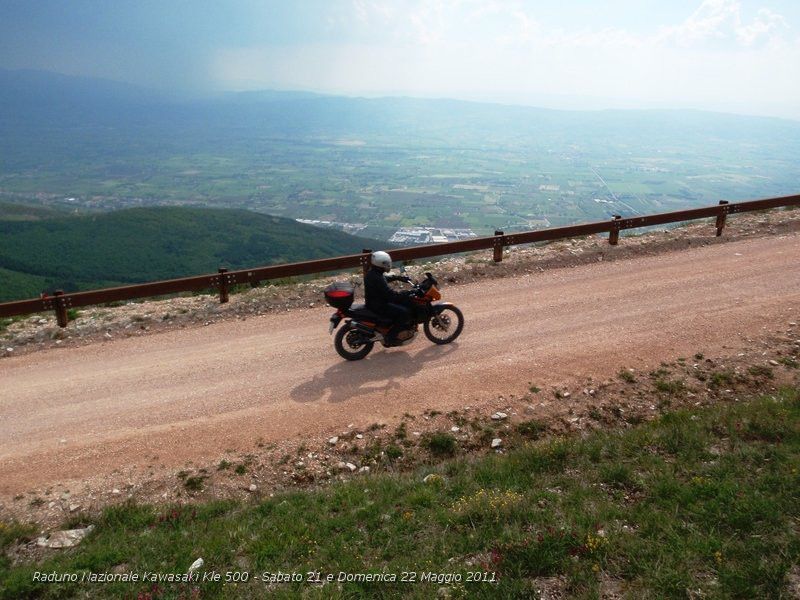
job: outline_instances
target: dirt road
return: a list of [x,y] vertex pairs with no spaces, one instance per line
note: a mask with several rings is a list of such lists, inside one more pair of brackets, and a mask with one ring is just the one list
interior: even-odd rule
[[155,462],[171,467],[192,461],[212,460],[227,450],[246,450],[259,440],[267,443],[297,437],[320,438],[352,423],[362,425],[432,408],[443,411],[496,398],[498,394],[521,394],[532,381],[540,386],[613,375],[620,367],[646,368],[666,359],[741,347],[744,338],[800,317],[800,234],[789,234],[628,260],[536,273],[517,279],[499,279],[443,289],[444,297],[460,306],[468,320],[462,337],[453,346],[435,347],[422,337],[406,348],[376,349],[364,362],[346,363],[337,356],[327,333],[328,307],[297,311],[64,349],[47,350],[0,361],[0,495],[6,496],[58,481],[76,480],[130,466]]

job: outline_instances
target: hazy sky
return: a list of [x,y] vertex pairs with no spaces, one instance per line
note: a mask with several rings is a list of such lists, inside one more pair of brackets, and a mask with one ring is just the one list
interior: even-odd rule
[[127,81],[162,88],[202,90],[297,89],[358,95],[394,94],[464,98],[571,108],[636,107],[689,107],[800,118],[800,0],[528,0],[288,0],[279,2],[250,0],[0,0],[0,67],[41,69]]

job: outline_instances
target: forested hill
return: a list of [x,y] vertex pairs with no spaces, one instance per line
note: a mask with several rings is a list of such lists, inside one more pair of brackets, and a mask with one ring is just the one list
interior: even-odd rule
[[309,226],[290,220],[243,210],[175,207],[129,209],[88,216],[61,217],[38,220],[4,220],[0,215],[0,301],[34,297],[44,290],[61,289],[70,291],[172,278],[212,272],[224,265],[232,269],[334,256],[357,252],[366,247],[385,247],[387,243],[353,236],[337,231]]

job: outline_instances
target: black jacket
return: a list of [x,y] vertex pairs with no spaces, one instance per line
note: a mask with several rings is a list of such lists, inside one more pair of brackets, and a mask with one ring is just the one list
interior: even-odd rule
[[384,274],[383,270],[377,267],[372,267],[364,277],[364,285],[365,301],[366,307],[372,310],[380,312],[388,303],[395,303],[403,305],[407,303],[407,295],[397,292],[390,288]]

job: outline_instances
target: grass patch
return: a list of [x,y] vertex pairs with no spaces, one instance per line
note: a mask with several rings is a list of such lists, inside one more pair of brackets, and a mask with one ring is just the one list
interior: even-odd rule
[[208,477],[201,475],[196,476],[189,476],[184,479],[184,485],[187,490],[192,491],[202,491],[204,484],[204,480]]
[[0,521],[0,565],[8,566],[8,562],[4,563],[5,558],[5,550],[11,546],[24,541],[31,539],[38,530],[32,525],[19,523],[15,521]]
[[422,441],[422,445],[435,457],[454,456],[458,448],[457,441],[455,437],[449,433],[443,432],[435,432],[425,436]]
[[633,472],[629,466],[623,463],[613,463],[605,464],[600,468],[600,477],[603,482],[612,487],[620,489],[636,489],[637,486]]
[[[447,586],[451,597],[498,598],[536,597],[537,577],[560,577],[565,597],[600,597],[602,580],[615,580],[631,598],[685,598],[689,589],[695,597],[760,598],[788,596],[787,574],[800,554],[800,393],[788,388],[772,397],[696,410],[668,412],[657,420],[623,430],[595,432],[583,438],[532,440],[504,455],[450,459],[437,469],[437,486],[421,481],[431,467],[407,474],[363,477],[305,492],[291,490],[257,502],[211,502],[192,506],[158,507],[128,504],[108,509],[93,521],[96,530],[75,549],[49,554],[40,561],[12,566],[7,558],[0,562],[0,598],[98,596],[106,597],[303,598],[431,598]],[[206,571],[248,571],[250,581],[237,583],[161,584],[156,595],[150,583],[34,583],[32,572],[108,571],[124,563],[127,570],[185,573],[191,563],[202,555]],[[321,586],[298,582],[268,585],[260,579],[263,572],[316,572],[323,573],[417,573],[416,583],[359,581]],[[420,582],[420,573],[487,573],[495,583]],[[424,440],[431,453],[455,453],[455,439],[442,432]],[[14,532],[0,535],[4,551],[31,532],[13,524]]]
[[521,422],[514,426],[517,433],[526,438],[533,439],[538,439],[547,430],[547,426],[542,422],[534,419],[522,422]]
[[636,380],[635,376],[630,371],[626,370],[619,370],[618,376],[621,380],[627,383],[634,383]]
[[685,383],[681,380],[668,380],[659,378],[655,380],[654,385],[655,389],[659,392],[670,395],[676,395],[685,391]]
[[755,365],[748,368],[748,373],[752,376],[756,378],[765,379],[774,379],[774,374],[772,369],[764,365]]
[[0,332],[5,332],[11,324],[19,321],[24,320],[25,317],[21,316],[14,316],[8,317],[0,318]]
[[796,359],[792,357],[782,357],[778,359],[778,362],[789,368],[796,369],[800,368],[800,365]]
[[385,455],[389,461],[394,461],[400,458],[403,454],[403,450],[397,445],[392,444],[387,446],[385,450]]
[[735,374],[731,371],[718,371],[711,374],[709,380],[709,386],[716,388],[727,386],[733,384],[735,380]]

